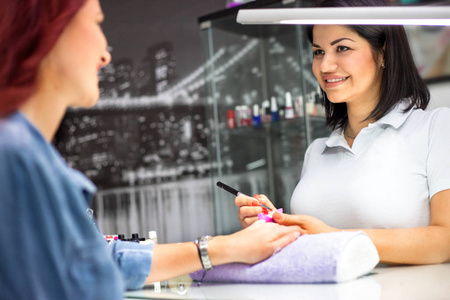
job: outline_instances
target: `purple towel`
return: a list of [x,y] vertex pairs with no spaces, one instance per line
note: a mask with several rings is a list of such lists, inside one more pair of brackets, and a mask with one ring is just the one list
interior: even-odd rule
[[190,274],[193,280],[201,280],[204,275],[203,281],[220,282],[261,283],[334,283],[352,280],[370,272],[379,263],[379,257],[376,249],[369,237],[363,232],[341,232],[304,235],[280,251],[264,261],[253,265],[235,263],[217,266],[212,270],[206,272],[202,270]]

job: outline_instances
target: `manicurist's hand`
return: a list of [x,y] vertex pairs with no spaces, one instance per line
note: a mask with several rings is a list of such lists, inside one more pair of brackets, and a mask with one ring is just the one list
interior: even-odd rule
[[254,195],[254,197],[250,197],[243,195],[241,195],[235,198],[235,205],[239,208],[239,212],[238,216],[240,224],[243,229],[249,226],[258,220],[257,214],[264,212],[260,204],[263,204],[271,208],[275,208],[269,199],[264,195]]
[[248,227],[242,230],[227,236],[217,236],[208,242],[208,249],[213,265],[217,265],[232,262],[239,262],[253,264],[265,259],[277,252],[298,238],[303,232],[299,226],[284,226],[274,223],[267,223],[261,220],[258,220]]
[[276,212],[273,215],[273,220],[277,223],[281,225],[289,226],[296,225],[300,226],[304,231],[304,232],[308,234],[325,233],[339,231],[338,229],[329,226],[322,221],[314,217],[306,215],[294,215]]

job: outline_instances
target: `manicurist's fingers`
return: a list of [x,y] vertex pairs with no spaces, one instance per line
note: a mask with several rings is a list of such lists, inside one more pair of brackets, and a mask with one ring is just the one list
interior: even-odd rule
[[235,198],[235,204],[237,207],[248,206],[252,206],[252,203],[257,201],[255,200],[257,199],[244,195],[240,195]]
[[240,221],[242,229],[243,228],[245,228],[251,225],[255,222],[258,221],[258,217],[248,217],[244,218],[244,219]]
[[240,220],[244,220],[242,219],[249,217],[254,217],[258,215],[258,214],[262,212],[262,208],[259,206],[243,206],[239,208],[239,214]]
[[261,194],[258,194],[254,195],[255,200],[256,199],[261,203],[267,206],[272,209],[276,208],[275,207],[272,203],[265,195]]

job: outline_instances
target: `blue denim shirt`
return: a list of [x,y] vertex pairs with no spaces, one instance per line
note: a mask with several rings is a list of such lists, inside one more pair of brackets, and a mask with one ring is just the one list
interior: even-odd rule
[[0,299],[123,299],[124,289],[137,289],[142,287],[151,269],[153,244],[143,245],[136,243],[120,241],[108,246],[102,235],[92,223],[86,212],[90,201],[96,189],[92,182],[79,172],[69,167],[52,145],[45,140],[40,133],[19,111],[0,121]]

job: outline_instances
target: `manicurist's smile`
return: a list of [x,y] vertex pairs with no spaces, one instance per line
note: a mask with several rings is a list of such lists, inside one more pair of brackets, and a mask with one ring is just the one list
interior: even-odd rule
[[324,82],[324,87],[327,88],[331,88],[336,87],[344,83],[350,76],[345,77],[343,76],[328,76],[322,78]]

